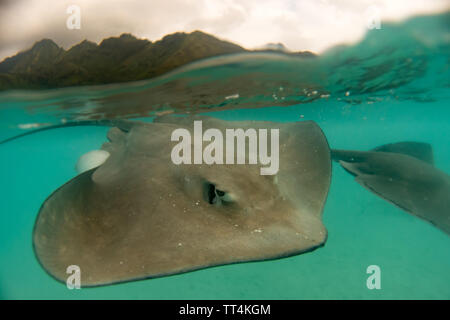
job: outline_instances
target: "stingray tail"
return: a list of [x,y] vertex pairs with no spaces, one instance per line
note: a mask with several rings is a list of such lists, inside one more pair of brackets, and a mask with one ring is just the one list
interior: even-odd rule
[[128,132],[134,124],[138,122],[128,120],[114,119],[100,119],[98,120],[82,120],[69,122],[61,124],[53,125],[48,126],[25,132],[21,134],[2,140],[0,140],[0,144],[3,144],[26,136],[44,131],[61,128],[80,126],[96,126],[117,127],[123,131]]
[[341,161],[350,162],[359,162],[363,161],[363,153],[359,151],[348,150],[344,150],[332,149],[331,152],[331,158],[332,160],[337,162]]

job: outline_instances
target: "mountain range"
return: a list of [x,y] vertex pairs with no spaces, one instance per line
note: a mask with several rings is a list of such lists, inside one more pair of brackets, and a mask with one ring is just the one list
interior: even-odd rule
[[[102,84],[141,80],[156,77],[176,68],[199,59],[232,53],[253,52],[230,42],[224,41],[200,31],[189,33],[178,32],[166,36],[155,42],[144,39],[139,39],[130,34],[123,34],[118,37],[113,37],[102,40],[99,44],[85,40],[67,50],[60,47],[52,40],[46,39],[37,42],[30,48],[4,60],[0,64],[0,90],[17,89],[41,89],[72,86]],[[311,57],[316,56],[309,51],[287,53],[283,47],[283,51],[270,47],[259,51],[278,51],[283,53]]]

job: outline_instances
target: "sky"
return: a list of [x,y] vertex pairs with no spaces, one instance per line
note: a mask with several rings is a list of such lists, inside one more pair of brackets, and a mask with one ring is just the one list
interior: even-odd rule
[[[435,13],[450,10],[450,0],[259,0],[93,0],[0,0],[0,60],[32,46],[33,43],[43,38],[49,38],[66,49],[85,39],[99,43],[104,38],[130,32],[138,37],[155,41],[167,34],[179,31],[189,32],[199,30],[212,34],[222,39],[230,41],[249,49],[258,48],[268,43],[282,43],[291,50],[296,51],[308,50],[319,53],[334,45],[357,42],[369,28],[376,27],[379,21],[381,29],[384,21],[398,21],[414,15]],[[69,29],[66,24],[71,15],[66,9],[73,4],[80,8],[80,29]]]

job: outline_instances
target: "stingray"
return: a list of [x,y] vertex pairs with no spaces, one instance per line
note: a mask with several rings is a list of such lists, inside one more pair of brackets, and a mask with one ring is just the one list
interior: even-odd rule
[[343,150],[332,150],[332,159],[338,161],[346,171],[355,176],[355,180],[365,188],[407,212],[429,222],[446,233],[450,235],[450,177],[445,173],[434,166],[433,153],[431,146],[427,143],[413,142],[401,142],[381,146],[367,152]]
[[[68,265],[77,265],[81,271],[81,287],[97,286],[176,274],[208,267],[241,262],[266,260],[301,254],[323,246],[327,238],[327,231],[322,222],[322,214],[331,179],[331,157],[327,140],[318,125],[311,121],[284,123],[253,121],[223,121],[207,117],[186,117],[162,116],[151,123],[124,121],[108,121],[107,125],[115,125],[108,132],[108,141],[101,148],[111,154],[103,164],[78,175],[51,194],[42,205],[36,220],[32,237],[35,254],[42,267],[53,277],[62,282],[66,282]],[[175,142],[171,142],[171,134],[175,129],[184,128],[193,133],[193,120],[202,120],[204,129],[215,128],[224,131],[231,128],[279,129],[279,172],[275,175],[260,175],[260,165],[251,164],[174,165],[170,157]]]

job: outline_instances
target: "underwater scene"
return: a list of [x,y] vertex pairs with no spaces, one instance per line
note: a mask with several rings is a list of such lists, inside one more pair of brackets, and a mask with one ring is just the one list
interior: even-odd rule
[[[0,244],[0,299],[437,299],[450,300],[450,12],[440,14],[417,16],[395,23],[383,23],[382,28],[369,30],[358,43],[334,46],[320,54],[296,54],[270,50],[229,52],[192,61],[150,78],[106,83],[96,80],[78,85],[79,78],[67,78],[67,86],[58,87],[45,80],[0,78],[0,84],[27,84],[22,90],[8,85],[0,94]],[[269,141],[279,129],[279,168],[265,175],[258,169],[275,164],[255,155],[258,164],[250,165],[251,145],[246,164],[208,164],[204,153],[199,165],[186,164],[197,155],[194,120],[203,125],[216,140],[227,128],[248,129],[269,130]],[[183,164],[172,163],[175,144],[185,134],[193,136],[183,154]],[[66,280],[71,274],[68,265],[81,266],[81,290],[68,290]],[[275,142],[272,138],[267,151],[274,157]],[[229,141],[217,143],[214,157]],[[180,135],[174,140],[173,131],[181,128]],[[38,81],[47,83],[44,87],[34,87]],[[203,147],[213,140],[203,138]]]

